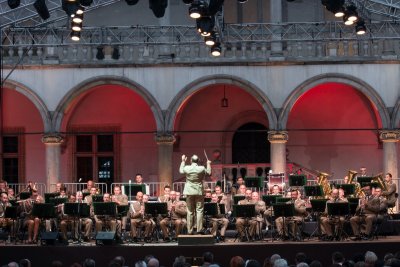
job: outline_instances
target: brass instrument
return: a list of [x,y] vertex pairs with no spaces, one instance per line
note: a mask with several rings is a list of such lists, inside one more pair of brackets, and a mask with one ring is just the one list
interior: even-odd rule
[[364,190],[363,192],[359,183],[354,181],[357,174],[358,174],[357,172],[353,170],[349,170],[348,173],[348,184],[355,184],[355,190],[354,194],[356,197],[363,198],[365,197],[365,193]]
[[317,177],[317,181],[318,185],[322,186],[324,196],[327,197],[329,197],[332,191],[331,185],[330,184],[328,180],[329,174],[321,172],[320,172]]
[[382,178],[383,173],[380,173],[373,177],[374,178],[370,181],[373,182],[378,183],[379,187],[383,190],[381,191],[387,191],[387,187],[385,182],[384,181],[383,176]]

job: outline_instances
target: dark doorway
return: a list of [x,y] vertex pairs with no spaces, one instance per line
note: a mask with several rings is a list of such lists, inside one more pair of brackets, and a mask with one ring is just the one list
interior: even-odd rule
[[252,122],[243,125],[237,129],[234,135],[232,143],[232,163],[270,163],[270,144],[268,140],[268,134],[267,129],[264,125],[257,123]]

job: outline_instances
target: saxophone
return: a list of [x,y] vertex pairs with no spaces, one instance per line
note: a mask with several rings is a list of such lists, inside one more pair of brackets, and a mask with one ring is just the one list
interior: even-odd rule
[[318,185],[322,186],[322,190],[323,190],[324,197],[328,197],[330,196],[332,191],[331,186],[328,180],[329,174],[321,172],[320,172],[317,177],[317,181]]

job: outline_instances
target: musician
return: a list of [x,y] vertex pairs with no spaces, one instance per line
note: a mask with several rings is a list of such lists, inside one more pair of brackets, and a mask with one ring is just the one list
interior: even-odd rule
[[[295,212],[293,217],[283,219],[283,217],[279,217],[275,219],[276,227],[278,232],[282,240],[288,239],[288,236],[285,236],[283,232],[283,227],[285,227],[285,231],[286,235],[291,234],[295,237],[295,233],[298,233],[297,224],[302,221],[306,214],[306,203],[303,199],[298,199],[298,194],[297,190],[292,190],[290,193],[291,200],[286,203],[293,203],[294,205]],[[290,233],[287,231],[290,224],[290,228],[291,232]],[[285,221],[285,226],[284,224]]]
[[3,192],[0,195],[0,228],[10,228],[11,238],[14,238],[14,230],[16,226],[16,222],[15,220],[13,225],[13,220],[12,220],[9,218],[5,218],[5,212],[7,208],[13,206],[9,203],[9,199],[7,194]]
[[7,193],[7,182],[3,180],[0,180],[0,193],[5,192],[3,193]]
[[339,188],[338,191],[339,196],[339,200],[346,202],[348,202],[347,198],[346,198],[344,189],[343,188]]
[[97,189],[95,187],[95,183],[94,181],[90,179],[90,180],[87,181],[87,188],[82,190],[82,193],[90,193],[92,188],[93,188]]
[[255,205],[255,214],[256,216],[252,218],[252,221],[250,227],[250,235],[254,237],[256,235],[260,235],[264,220],[265,213],[267,209],[266,204],[264,201],[260,200],[259,193],[255,191],[256,192],[252,192],[252,200]]
[[186,225],[187,206],[185,201],[180,201],[177,197],[176,191],[170,191],[168,205],[169,216],[164,218],[160,222],[160,226],[162,233],[164,241],[169,241],[168,226],[171,224],[175,226],[175,235],[172,239],[173,241],[177,240],[177,237],[181,234],[182,230]]
[[[350,222],[355,238],[354,240],[359,240],[363,239],[366,240],[370,239],[372,227],[381,209],[381,201],[379,197],[375,197],[371,195],[371,186],[367,186],[363,188],[365,193],[365,197],[360,199],[359,205],[356,210],[356,215],[350,218]],[[378,190],[378,191],[380,195],[380,190]]]
[[[74,218],[64,213],[64,204],[61,204],[60,209],[61,209],[60,216],[61,218],[60,229],[62,236],[63,241],[66,242],[67,242],[67,228],[70,227],[70,229],[73,229],[73,237],[74,239],[78,239],[77,226],[76,227]],[[75,201],[75,196],[71,197],[68,200],[69,203],[74,203]]]
[[[122,205],[125,206],[129,204],[128,201],[128,196],[124,194],[122,194],[121,188],[119,185],[115,185],[113,190],[114,192],[114,194],[112,196],[112,202],[114,202],[118,205]],[[127,216],[123,216],[121,219],[122,221],[122,230],[126,230],[126,226]]]
[[131,237],[134,242],[138,242],[137,233],[137,228],[143,226],[145,229],[144,234],[144,238],[146,242],[150,242],[151,238],[150,236],[155,225],[154,221],[146,216],[145,211],[144,203],[148,202],[148,195],[144,194],[139,191],[136,196],[136,201],[131,204],[129,213],[131,220]]
[[386,197],[387,201],[387,206],[390,208],[394,207],[397,200],[396,195],[397,188],[396,184],[392,181],[392,174],[390,173],[386,173],[385,178],[385,184],[386,190],[382,191],[382,196]]
[[239,188],[240,186],[245,184],[243,177],[239,177],[236,179],[236,183],[232,186],[232,194],[235,195],[236,195],[239,190]]
[[160,201],[158,202],[168,202],[169,200],[169,196],[171,191],[171,187],[169,185],[165,185],[163,191],[164,189],[164,194],[161,196],[160,196],[158,200]]
[[56,188],[54,192],[55,193],[60,193],[61,189],[64,188],[66,189],[64,185],[62,184],[64,183],[58,182],[56,184]]
[[367,175],[367,168],[363,166],[360,168],[360,173],[356,176],[362,177],[366,177]]
[[[232,208],[232,200],[229,194],[229,197],[225,194],[222,192],[222,190],[221,186],[217,185],[214,189],[216,196],[217,194],[218,199],[218,203],[220,204],[224,204],[225,206],[225,212],[228,213]],[[212,196],[211,197],[212,199]]]
[[[249,225],[251,228],[252,226],[251,230],[255,229],[256,225],[257,227],[257,222],[252,220],[252,218],[237,217],[236,220],[236,228],[238,232],[241,241],[243,242],[247,241],[245,235],[246,234],[245,230],[245,226]],[[246,189],[245,194],[245,199],[239,201],[237,205],[248,205],[255,204],[255,203],[252,199],[252,192],[250,189]],[[254,236],[252,235],[249,237],[251,238]]]
[[21,201],[22,217],[24,217],[24,226],[28,227],[28,238],[27,242],[30,243],[36,243],[37,241],[40,223],[40,219],[37,217],[33,217],[31,214],[33,207],[34,203],[44,203],[44,201],[43,197],[39,195],[37,190],[32,187],[31,186],[32,190],[31,191],[32,193],[30,198]]
[[282,195],[280,191],[279,185],[275,184],[274,186],[273,184],[272,191],[271,195]]
[[[121,236],[121,220],[117,220],[114,216],[101,216],[95,215],[95,227],[97,232],[101,231],[103,226],[104,225],[110,228],[111,231],[115,231],[116,233],[116,238],[119,240]],[[106,203],[112,202],[111,197],[109,193],[104,193],[103,198],[103,202]]]
[[245,185],[243,184],[241,185],[240,185],[238,190],[235,195],[240,196],[245,196],[246,192],[246,188],[247,189]]
[[[220,241],[224,242],[225,240],[225,233],[228,226],[229,220],[222,214],[219,206],[220,198],[219,198],[217,193],[213,193],[211,199],[211,203],[217,203],[217,214],[215,215],[211,218],[212,228],[211,233],[213,237]],[[221,237],[217,238],[217,232],[220,225],[220,236]],[[226,204],[224,203],[220,203],[225,205],[225,212],[226,210]]]
[[[335,233],[338,233],[339,230],[342,229],[345,221],[345,216],[335,217],[328,216],[328,205],[326,205],[326,207],[325,212],[321,215],[320,219],[321,227],[321,232],[324,237],[325,240],[330,241],[334,239],[332,228],[332,224],[333,225],[335,229]],[[327,203],[347,203],[347,199],[339,197],[339,189],[334,189],[332,190],[331,195]]]
[[177,200],[181,200],[181,193],[179,191],[175,191],[176,197]]
[[135,184],[144,184],[145,186],[145,191],[147,191],[142,193],[149,194],[149,186],[143,182],[143,178],[142,174],[138,173],[135,176]]
[[[90,218],[81,218],[80,220],[81,226],[82,224],[84,228],[84,232],[83,241],[87,242],[90,241],[91,234],[92,230],[93,220]],[[77,191],[75,197],[75,202],[78,203],[86,203],[88,206],[89,204],[83,199],[83,195],[82,191]],[[80,232],[80,229],[79,230]]]
[[14,201],[16,200],[15,193],[13,188],[9,187],[7,190],[8,198],[9,201]]

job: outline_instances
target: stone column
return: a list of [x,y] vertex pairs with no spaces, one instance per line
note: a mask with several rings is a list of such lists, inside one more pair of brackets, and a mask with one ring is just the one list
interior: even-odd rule
[[51,184],[57,183],[60,179],[60,163],[61,149],[61,145],[64,140],[63,137],[57,134],[46,134],[42,137],[42,141],[45,145],[46,149],[46,182],[47,190],[49,190]]
[[288,135],[287,131],[269,131],[268,134],[268,140],[271,144],[271,169],[273,173],[286,173],[286,144],[288,140]]
[[[392,174],[393,178],[398,178],[399,176],[397,162],[398,162],[397,153],[397,143],[399,142],[400,138],[400,131],[398,130],[383,130],[385,131],[380,131],[380,139],[383,143],[383,172],[384,174],[388,172]],[[398,186],[399,189],[399,183],[397,186]]]
[[[283,48],[281,40],[281,34],[280,36],[279,31],[278,29],[276,36],[274,33],[273,37],[273,41],[275,41],[271,43],[271,55],[270,60],[273,61],[282,61],[284,60],[283,53]],[[274,1],[270,1],[270,17],[271,23],[281,23],[283,19],[282,16],[283,9],[282,6],[282,0],[272,0]],[[273,28],[279,29],[282,27],[278,25]]]
[[159,182],[165,182],[172,186],[173,178],[173,168],[172,164],[173,164],[172,158],[173,152],[173,145],[175,141],[175,137],[171,134],[161,133],[163,134],[158,134],[155,138],[156,142],[158,146],[158,166]]

